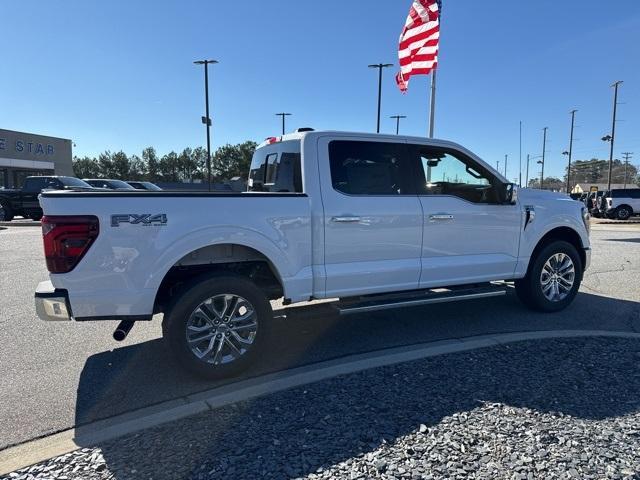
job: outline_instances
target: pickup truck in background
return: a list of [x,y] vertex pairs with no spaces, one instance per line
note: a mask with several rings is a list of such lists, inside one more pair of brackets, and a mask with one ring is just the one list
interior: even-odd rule
[[255,151],[248,179],[248,193],[115,192],[43,192],[41,196],[43,239],[50,280],[40,283],[35,294],[36,310],[42,320],[120,320],[113,337],[122,341],[136,321],[150,321],[155,313],[163,313],[163,334],[176,359],[190,371],[208,378],[233,375],[249,365],[264,347],[272,321],[271,300],[283,298],[285,304],[325,298],[340,298],[335,307],[343,314],[504,295],[509,287],[505,281],[515,282],[515,291],[526,306],[546,313],[561,310],[573,301],[590,260],[589,217],[585,207],[567,196],[544,191],[519,190],[485,162],[457,143],[421,138],[353,133],[304,131],[268,139]]
[[4,221],[10,221],[16,216],[20,216],[31,219],[38,222],[42,216],[42,210],[38,198],[41,192],[45,190],[64,190],[69,189],[78,190],[93,190],[93,187],[79,179],[73,177],[59,176],[32,176],[26,178],[24,184],[21,189],[4,189],[0,190],[0,219]]

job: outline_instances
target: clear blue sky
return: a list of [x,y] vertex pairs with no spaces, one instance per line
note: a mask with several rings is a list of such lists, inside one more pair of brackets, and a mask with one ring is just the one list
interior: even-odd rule
[[[258,141],[281,130],[275,112],[292,112],[288,126],[365,131],[375,130],[377,78],[369,63],[396,62],[397,40],[410,6],[410,0],[236,1],[111,1],[69,0],[63,2],[17,0],[3,2],[0,59],[0,127],[74,139],[76,156],[93,155],[107,149],[139,154],[144,146],[155,146],[160,153],[204,144],[204,128],[199,121],[204,112],[202,67],[193,66],[193,59],[216,58],[222,62],[212,69],[213,146],[252,139]],[[640,163],[640,2],[636,0],[576,0],[498,1],[444,0],[436,136],[461,142],[493,164],[509,153],[509,178],[517,175],[519,120],[524,122],[523,154],[539,155],[542,150],[542,127],[549,126],[547,172],[560,176],[566,159],[560,153],[567,148],[571,108],[578,108],[575,158],[608,157],[608,146],[599,139],[610,131],[613,81],[622,79],[616,152],[635,151],[634,164]],[[413,78],[408,95],[399,94],[393,79],[394,70],[385,71],[383,99],[383,131],[394,132],[395,125],[388,115],[403,114],[402,133],[424,136],[427,127],[428,77]]]

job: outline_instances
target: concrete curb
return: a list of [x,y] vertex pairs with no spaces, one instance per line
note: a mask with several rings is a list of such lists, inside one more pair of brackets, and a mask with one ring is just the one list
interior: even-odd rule
[[41,223],[39,222],[27,221],[14,221],[8,222],[4,221],[0,221],[0,226],[9,227],[40,227]]
[[533,331],[468,337],[388,349],[321,362],[234,383],[99,421],[34,440],[0,451],[0,476],[81,448],[95,446],[99,443],[227,405],[347,374],[436,356],[525,341],[566,338],[597,337],[640,339],[640,333],[627,332],[566,330],[562,331]]

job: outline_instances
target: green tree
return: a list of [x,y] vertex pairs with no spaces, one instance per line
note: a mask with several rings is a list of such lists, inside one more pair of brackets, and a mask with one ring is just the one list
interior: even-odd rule
[[253,155],[257,146],[256,142],[248,141],[241,144],[233,145],[228,144],[219,148],[213,156],[214,173],[220,180],[227,180],[238,176],[245,177],[248,173]]
[[162,180],[170,182],[176,182],[180,181],[179,175],[180,167],[179,162],[179,158],[176,152],[172,151],[164,156],[160,159],[159,165],[159,169]]
[[122,151],[113,154],[111,158],[113,175],[114,178],[122,180],[128,180],[130,175],[130,164],[128,156]]
[[142,157],[145,167],[147,179],[152,182],[157,181],[159,177],[159,162],[157,154],[153,147],[146,147],[142,153]]
[[144,180],[146,173],[146,166],[143,160],[138,156],[134,154],[129,159],[129,180]]
[[99,176],[103,178],[110,178],[114,176],[114,171],[113,166],[112,155],[110,151],[105,151],[99,155],[98,159],[99,171]]
[[[555,177],[545,177],[543,186],[545,190],[562,191],[566,191],[566,185],[565,181]],[[529,179],[529,188],[540,188],[540,178]]]
[[81,158],[77,157],[73,157],[73,167],[74,175],[79,178],[94,178],[100,176],[100,168],[95,158],[85,156]]
[[194,178],[203,179],[207,177],[207,150],[203,147],[198,147],[193,150],[192,157],[195,167]]

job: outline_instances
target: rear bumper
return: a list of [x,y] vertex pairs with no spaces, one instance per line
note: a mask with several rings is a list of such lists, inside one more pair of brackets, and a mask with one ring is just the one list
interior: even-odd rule
[[67,290],[55,289],[49,280],[39,283],[35,293],[35,306],[37,315],[41,320],[48,321],[69,321],[73,319],[69,303]]

